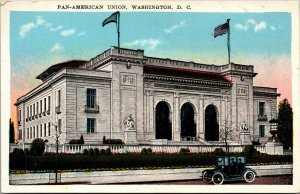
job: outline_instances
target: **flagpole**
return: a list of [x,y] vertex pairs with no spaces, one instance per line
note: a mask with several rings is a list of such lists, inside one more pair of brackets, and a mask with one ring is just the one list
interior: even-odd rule
[[118,33],[117,31],[118,35],[118,48],[120,48],[120,13],[118,13],[117,19],[118,17],[117,22],[117,29]]
[[228,54],[228,63],[230,66],[230,23],[229,25],[230,19],[227,19],[228,27],[227,40]]

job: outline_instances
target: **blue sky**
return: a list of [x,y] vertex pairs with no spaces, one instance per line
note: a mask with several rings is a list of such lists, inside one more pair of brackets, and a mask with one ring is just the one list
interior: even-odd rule
[[[215,63],[220,64],[226,63],[227,52],[226,47],[226,35],[214,39],[212,35],[214,27],[225,22],[227,18],[231,18],[231,43],[232,61],[238,60],[242,56],[248,53],[265,56],[283,54],[290,55],[291,27],[291,23],[290,14],[286,13],[198,13],[173,13],[159,12],[155,13],[145,12],[126,13],[121,13],[121,46],[125,47],[145,49],[146,55],[153,55],[163,57],[178,57],[184,59],[184,56],[173,55],[174,52],[195,53],[195,60],[199,62]],[[34,56],[35,60],[50,58],[54,54],[62,60],[66,58],[79,58],[88,59],[107,49],[113,45],[117,45],[116,26],[112,23],[102,28],[101,22],[112,13],[107,12],[101,13],[84,13],[38,12],[13,12],[11,15],[11,48],[12,64],[16,63],[14,59],[23,58],[29,55]],[[217,54],[221,56],[219,61],[209,57]]]
[[[226,22],[226,18],[230,18],[231,36],[231,62],[254,65],[255,71],[259,73],[254,82],[257,85],[278,87],[280,93],[291,101],[291,87],[280,87],[280,81],[291,84],[290,72],[291,66],[291,13],[272,12],[268,13],[216,13],[182,12],[121,12],[121,47],[145,50],[145,55],[150,56],[221,65],[227,63],[227,34],[213,39],[213,31],[216,26]],[[112,14],[111,12],[11,12],[10,19],[10,44],[11,65],[12,93],[12,102],[42,82],[34,78],[52,64],[72,59],[90,59],[101,53],[112,46],[117,45],[117,38],[116,25],[112,23],[102,27],[102,21]],[[278,71],[282,75],[274,77],[274,71]]]

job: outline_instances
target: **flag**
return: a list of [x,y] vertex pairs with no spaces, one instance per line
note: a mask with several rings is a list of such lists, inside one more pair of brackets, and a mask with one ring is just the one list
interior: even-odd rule
[[113,13],[110,17],[107,18],[103,21],[102,26],[103,27],[107,24],[112,22],[117,23],[118,22],[117,19],[118,21],[119,12],[117,12]]
[[214,33],[214,38],[221,35],[228,33],[229,29],[229,21],[227,21],[228,22],[217,26],[216,28],[215,26]]

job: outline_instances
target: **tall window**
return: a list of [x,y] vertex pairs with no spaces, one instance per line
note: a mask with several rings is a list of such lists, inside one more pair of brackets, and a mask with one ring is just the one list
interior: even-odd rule
[[36,126],[37,130],[37,137],[40,137],[39,130],[39,125]]
[[49,121],[48,124],[48,136],[52,135],[50,133],[50,131],[51,125]]
[[30,127],[30,138],[32,138],[32,127]]
[[40,137],[43,137],[42,130],[42,124],[40,124]]
[[27,119],[29,116],[29,107],[27,107]]
[[32,115],[32,105],[30,105],[30,118]]
[[50,111],[50,105],[51,107],[50,100],[50,96],[48,96],[48,111]]
[[35,104],[33,104],[33,116],[35,116]]
[[19,110],[19,121],[21,121],[21,110]]
[[87,92],[87,107],[90,108],[95,108],[96,102],[96,89],[89,89],[88,87]]
[[42,100],[40,100],[40,113],[44,112],[42,110]]
[[57,106],[61,106],[61,90],[58,90],[58,101],[56,102],[58,102]]
[[29,128],[27,128],[27,139],[29,139]]
[[259,125],[259,133],[260,137],[264,137],[265,135],[265,125]]
[[22,140],[22,130],[19,130],[19,139]]
[[46,137],[47,136],[46,131],[46,123],[44,123],[44,136]]
[[44,98],[44,112],[46,112],[46,106],[47,106],[46,102],[46,98]]
[[265,102],[259,102],[259,115],[264,115],[265,111],[264,108],[265,110]]
[[95,125],[95,119],[93,118],[87,118],[87,133],[94,133]]
[[36,107],[36,112],[38,116],[39,113],[39,102],[37,102]]
[[35,132],[35,126],[33,126],[33,138],[37,137],[34,135],[36,135]]

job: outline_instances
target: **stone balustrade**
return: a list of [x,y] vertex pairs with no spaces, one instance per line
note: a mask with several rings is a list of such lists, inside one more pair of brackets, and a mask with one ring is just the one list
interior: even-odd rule
[[[226,151],[225,145],[168,145],[116,145],[94,144],[62,144],[64,145],[59,145],[58,150],[59,153],[70,153],[68,154],[82,153],[84,149],[88,149],[92,148],[93,149],[98,148],[99,150],[104,149],[110,148],[112,153],[140,153],[143,148],[151,148],[152,152],[161,153],[175,153],[179,152],[181,148],[188,148],[191,153],[206,153],[213,152],[217,148],[221,148]],[[242,152],[245,146],[243,145],[231,145],[227,148],[229,152]],[[46,144],[45,149],[45,153],[56,153],[56,144]],[[12,152],[14,148],[22,149],[25,148],[30,148],[30,144],[27,143],[25,146],[18,144],[10,144],[10,152]],[[261,153],[267,153],[265,145],[255,146],[255,149]],[[272,152],[268,154],[273,154]]]

